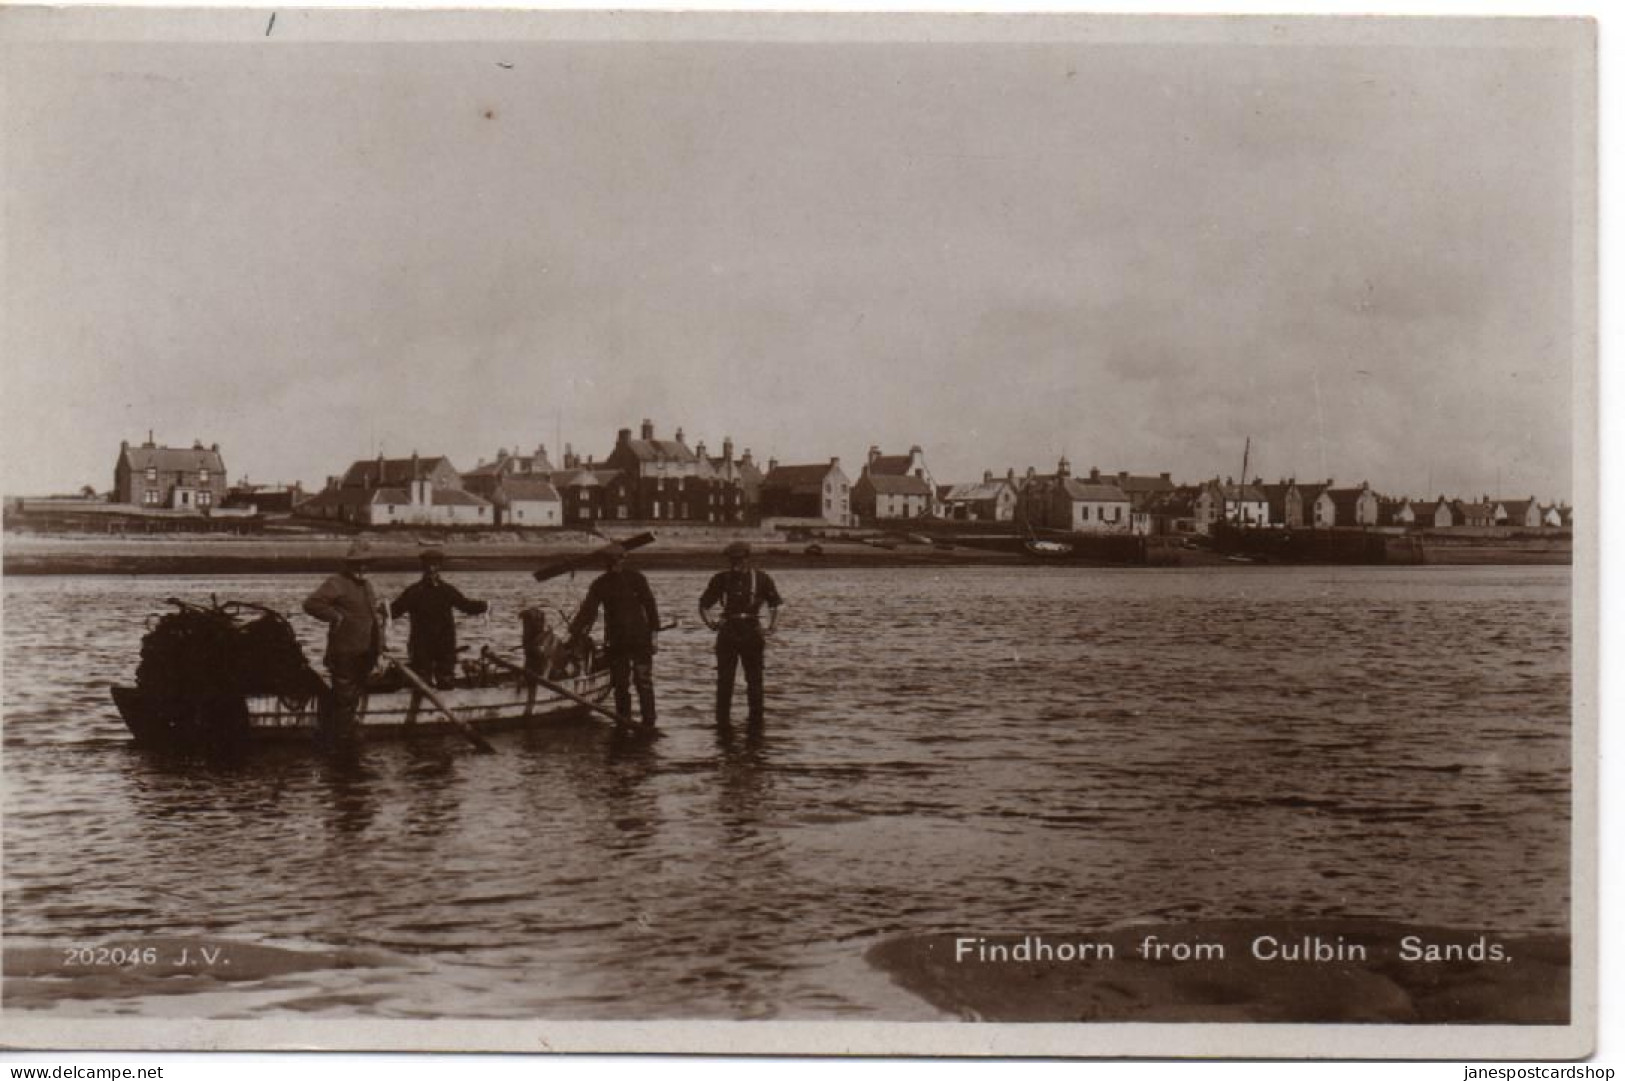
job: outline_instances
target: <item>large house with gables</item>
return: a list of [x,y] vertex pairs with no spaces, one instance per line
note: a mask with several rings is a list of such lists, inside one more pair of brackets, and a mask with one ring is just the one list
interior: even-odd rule
[[113,502],[153,510],[162,509],[204,512],[223,505],[229,487],[219,444],[205,446],[198,440],[189,448],[174,448],[156,445],[150,432],[147,441],[137,447],[123,441],[114,468]]
[[1259,486],[1235,483],[1231,478],[1221,482],[1215,479],[1201,485],[1197,492],[1194,506],[1197,529],[1202,532],[1210,532],[1221,519],[1233,525],[1260,527],[1270,525],[1268,496]]
[[1332,525],[1353,527],[1376,526],[1380,524],[1381,511],[1378,496],[1371,490],[1368,482],[1363,482],[1358,488],[1327,488],[1323,494],[1331,503],[1333,508]]
[[643,420],[638,438],[633,438],[631,429],[622,429],[603,466],[625,475],[630,493],[629,517],[641,520],[721,523],[744,520],[742,496],[729,490],[739,483],[717,474],[709,459],[687,446],[681,427],[669,441],[655,438],[653,421]]
[[858,480],[853,486],[852,511],[862,520],[905,519],[937,515],[937,487],[919,445],[912,445],[907,455],[883,455],[878,445],[871,445]]

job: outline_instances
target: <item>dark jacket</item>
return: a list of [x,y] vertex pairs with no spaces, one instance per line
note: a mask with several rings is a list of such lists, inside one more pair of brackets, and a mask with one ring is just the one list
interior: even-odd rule
[[335,658],[352,659],[369,655],[375,659],[381,648],[381,623],[377,598],[370,581],[359,581],[347,574],[338,574],[329,578],[305,600],[303,607],[306,613],[328,624],[327,646],[324,661],[331,667]]
[[467,615],[480,615],[489,608],[486,602],[467,598],[454,586],[442,579],[425,576],[408,587],[390,606],[392,618],[410,617],[411,623],[408,641],[408,655],[413,659],[455,656],[456,650],[456,631],[454,610]]
[[650,651],[659,622],[657,604],[645,576],[636,570],[622,568],[605,572],[593,582],[571,626],[572,635],[584,635],[591,630],[601,606],[604,611],[606,648],[614,652],[638,653]]

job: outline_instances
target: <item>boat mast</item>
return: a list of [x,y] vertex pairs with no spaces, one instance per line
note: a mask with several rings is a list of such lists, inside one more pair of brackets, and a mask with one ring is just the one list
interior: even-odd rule
[[1246,485],[1246,480],[1250,456],[1250,436],[1248,436],[1245,444],[1242,471],[1236,491],[1236,500],[1238,507],[1238,512],[1236,524],[1240,525],[1245,516],[1243,495]]

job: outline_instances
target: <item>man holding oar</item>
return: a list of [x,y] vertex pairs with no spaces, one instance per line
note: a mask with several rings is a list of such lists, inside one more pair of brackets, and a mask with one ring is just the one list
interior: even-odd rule
[[658,650],[659,617],[657,604],[644,574],[626,566],[626,550],[621,544],[611,544],[600,553],[607,568],[592,584],[571,625],[572,641],[583,638],[592,631],[600,606],[604,610],[605,638],[618,717],[624,722],[631,721],[631,686],[636,687],[643,726],[652,730],[657,721],[652,674],[653,656]]
[[303,602],[304,612],[328,624],[327,644],[324,660],[332,684],[332,706],[324,715],[323,737],[335,746],[358,744],[361,735],[355,712],[382,649],[383,611],[367,575],[372,561],[372,549],[366,540],[356,540],[345,554],[342,573],[331,576]]

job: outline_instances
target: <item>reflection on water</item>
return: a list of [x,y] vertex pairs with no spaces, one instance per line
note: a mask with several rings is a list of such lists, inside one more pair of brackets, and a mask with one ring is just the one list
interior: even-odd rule
[[[910,1017],[907,1001],[855,976],[853,961],[875,937],[907,930],[1067,932],[1126,921],[1186,917],[1362,915],[1518,932],[1566,928],[1569,771],[1569,578],[1566,568],[1427,568],[1191,571],[983,570],[779,574],[790,607],[769,658],[769,722],[764,728],[712,725],[712,650],[698,624],[664,634],[656,672],[663,736],[620,736],[591,721],[496,737],[497,756],[476,755],[454,738],[371,746],[347,761],[292,747],[205,762],[134,749],[108,697],[107,685],[132,678],[143,620],[168,596],[229,596],[295,611],[310,582],[298,579],[15,579],[5,582],[4,931],[13,942],[82,943],[134,936],[208,933],[260,942],[367,947],[403,958],[358,1001],[334,973],[299,977],[332,1011],[394,1017]],[[463,623],[465,644],[518,647],[517,610],[539,591],[523,574],[463,574],[458,583],[494,603],[495,618]],[[675,572],[651,578],[667,610],[687,612],[707,576]],[[308,653],[319,654],[320,626],[295,616]],[[564,606],[581,584],[553,584]]]

